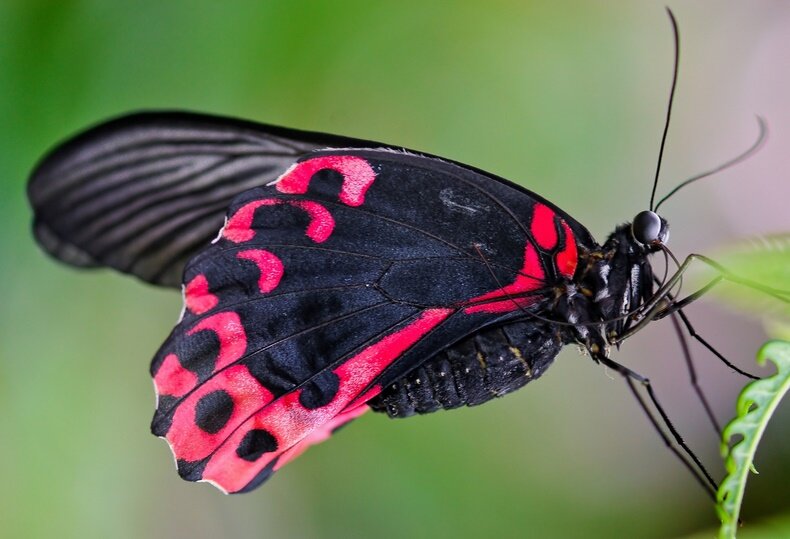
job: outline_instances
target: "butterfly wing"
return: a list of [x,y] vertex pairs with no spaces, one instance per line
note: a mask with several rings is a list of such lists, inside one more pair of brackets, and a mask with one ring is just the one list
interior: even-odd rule
[[[533,193],[477,169],[367,141],[285,129],[239,120],[181,112],[134,114],[99,125],[53,150],[35,169],[27,190],[36,215],[33,229],[42,246],[60,260],[82,267],[109,266],[155,284],[177,286],[184,278],[185,314],[153,361],[152,370],[159,399],[152,430],[169,441],[185,479],[211,481],[229,493],[252,489],[284,463],[367,409],[366,401],[437,353],[484,327],[522,317],[522,309],[543,310],[551,287],[574,274],[578,247],[594,245],[588,232],[565,213]],[[346,150],[316,151],[320,148],[351,148]]]
[[159,401],[151,430],[168,441],[177,460],[179,472],[185,479],[210,481],[229,493],[251,490],[309,445],[324,439],[336,428],[367,410],[366,401],[434,355],[484,327],[525,317],[523,310],[544,310],[557,284],[575,273],[578,248],[591,242],[584,228],[526,191],[470,169],[437,159],[393,150],[348,150],[314,151],[298,161],[273,184],[248,190],[233,200],[219,238],[189,262],[184,272],[185,314],[151,364]]
[[184,263],[216,236],[231,199],[241,192],[275,179],[301,156],[317,148],[362,145],[364,141],[274,127],[241,120],[183,112],[150,112],[131,114],[99,125],[56,147],[35,167],[28,185],[28,195],[35,213],[34,234],[46,251],[63,262],[82,267],[108,266],[155,284],[179,287]]
[[[388,148],[399,152],[404,149],[370,141],[278,127],[238,119],[188,112],[162,111],[129,114],[98,125],[59,145],[46,155],[32,172],[28,186],[28,196],[35,215],[33,229],[39,244],[51,255],[68,264],[87,268],[107,266],[157,285],[180,287],[184,264],[216,236],[230,201],[242,191],[271,182],[301,157],[319,148]],[[519,187],[510,186],[551,208],[569,223],[578,237],[590,239],[586,230],[563,212],[538,196]],[[508,183],[484,172],[462,165],[500,183]]]

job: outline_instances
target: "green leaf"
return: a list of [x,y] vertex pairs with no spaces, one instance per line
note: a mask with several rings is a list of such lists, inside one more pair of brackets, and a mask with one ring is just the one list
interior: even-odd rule
[[[753,463],[757,447],[770,419],[784,395],[790,390],[790,342],[776,340],[767,342],[757,353],[757,363],[763,366],[768,359],[777,366],[777,372],[772,376],[751,382],[744,388],[739,396],[736,406],[737,415],[723,430],[721,449],[728,475],[723,480],[717,494],[717,511],[722,523],[719,533],[719,539],[730,539],[735,537],[749,469],[756,473]],[[731,445],[734,436],[743,437]]]
[[[777,289],[790,290],[790,234],[780,234],[754,239],[748,242],[737,243],[715,253],[711,256],[732,273],[748,280]],[[790,303],[781,301],[755,289],[731,283],[725,283],[713,289],[713,293],[719,300],[731,304],[740,311],[748,311],[763,318],[766,332],[774,338],[790,339]],[[703,272],[695,272],[693,282],[700,284],[705,283]]]

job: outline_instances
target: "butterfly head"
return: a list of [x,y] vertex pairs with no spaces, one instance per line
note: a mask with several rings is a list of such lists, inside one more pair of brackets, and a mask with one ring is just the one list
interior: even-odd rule
[[668,221],[653,211],[645,210],[636,215],[632,222],[631,229],[632,234],[635,240],[643,246],[656,249],[660,246],[666,244],[669,238],[669,226]]

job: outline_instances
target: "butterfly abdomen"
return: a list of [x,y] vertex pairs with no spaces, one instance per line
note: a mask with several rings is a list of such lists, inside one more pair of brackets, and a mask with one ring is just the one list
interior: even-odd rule
[[557,355],[563,343],[556,331],[544,324],[527,321],[483,330],[443,351],[413,371],[386,387],[381,394],[369,403],[374,411],[387,413],[392,418],[408,417],[417,414],[431,413],[438,410],[478,405],[511,392],[542,375]]

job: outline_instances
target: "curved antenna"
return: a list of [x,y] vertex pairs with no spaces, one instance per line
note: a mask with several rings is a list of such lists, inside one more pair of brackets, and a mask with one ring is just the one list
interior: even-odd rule
[[737,164],[746,159],[759,150],[767,138],[768,132],[767,124],[764,118],[757,116],[757,120],[759,125],[759,132],[757,140],[744,152],[732,159],[712,169],[694,176],[684,181],[675,187],[656,204],[654,211],[657,211],[662,204],[682,188],[696,181],[712,175],[732,166]]
[[668,6],[666,9],[670,19],[673,31],[675,52],[672,84],[669,98],[664,128],[660,146],[655,176],[651,194],[649,210],[653,211],[653,204],[657,188],[660,171],[670,120],[675,91],[677,85],[679,61],[679,47],[680,47],[678,26],[674,14]]

